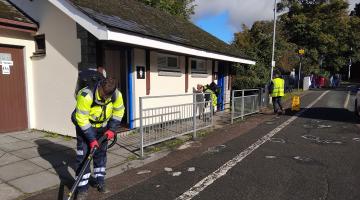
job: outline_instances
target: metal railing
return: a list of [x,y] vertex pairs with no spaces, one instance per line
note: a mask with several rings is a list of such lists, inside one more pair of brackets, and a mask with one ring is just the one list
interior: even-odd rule
[[267,96],[264,91],[264,89],[260,88],[262,89],[253,89],[237,90],[233,90],[232,92],[231,105],[231,122],[232,124],[234,120],[238,118],[244,119],[245,116],[253,114],[259,112],[261,107],[263,107],[268,104],[267,103],[268,99],[266,98]]
[[[213,108],[210,94],[206,93],[195,93],[193,94],[177,95],[155,96],[141,97],[139,98],[140,134],[141,135],[140,142],[140,148],[142,158],[144,153],[144,148],[151,145],[175,138],[186,134],[193,133],[193,138],[196,138],[196,131],[212,126],[213,122]],[[170,103],[172,102],[182,102],[180,103]],[[155,106],[160,105],[162,106]]]

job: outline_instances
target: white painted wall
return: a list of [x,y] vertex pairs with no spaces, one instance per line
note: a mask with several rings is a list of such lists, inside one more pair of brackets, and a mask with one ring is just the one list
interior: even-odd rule
[[[139,119],[139,97],[146,97],[168,95],[175,95],[192,94],[194,89],[198,83],[203,85],[210,84],[212,80],[212,60],[207,60],[207,77],[195,77],[191,75],[190,58],[189,61],[189,86],[187,94],[185,91],[185,56],[179,56],[179,63],[181,71],[181,76],[167,76],[159,75],[158,67],[157,62],[157,51],[150,51],[150,69],[151,73],[150,78],[150,95],[146,95],[146,79],[136,79],[136,74],[134,74],[134,88],[135,104],[134,113],[135,119]],[[151,108],[188,103],[192,103],[192,95],[187,96],[176,97],[158,98],[147,98],[143,100],[143,108]],[[146,67],[145,50],[138,48],[134,48],[134,71],[136,71],[136,66],[142,66]],[[139,126],[138,121],[139,120],[135,120],[135,126]],[[217,63],[216,61],[215,71],[217,71]],[[217,83],[216,79],[214,83]]]
[[30,84],[34,86],[32,90],[34,101],[33,107],[36,111],[35,116],[35,123],[34,128],[47,130],[66,135],[75,136],[75,131],[70,119],[70,116],[75,106],[75,100],[73,94],[75,87],[78,71],[77,67],[81,59],[81,49],[80,40],[77,39],[76,24],[75,22],[47,1],[36,1],[10,0],[16,5],[39,23],[39,29],[38,34],[45,34],[46,44],[46,56],[37,58],[33,58],[33,79]]
[[36,111],[33,105],[35,104],[34,99],[34,79],[33,72],[34,68],[30,57],[35,50],[35,44],[33,38],[30,33],[27,33],[9,30],[2,29],[0,32],[0,44],[23,46],[24,62],[25,81],[26,91],[27,103],[28,125],[29,128],[34,128],[36,123]]

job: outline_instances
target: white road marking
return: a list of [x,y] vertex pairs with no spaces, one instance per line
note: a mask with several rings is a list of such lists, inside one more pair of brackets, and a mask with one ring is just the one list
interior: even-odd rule
[[313,106],[325,95],[330,91],[325,91],[315,100],[304,109],[299,112],[264,136],[250,146],[232,159],[227,162],[215,171],[200,181],[180,196],[175,199],[178,200],[189,200],[196,196],[202,191],[224,175],[237,164],[239,163],[254,151],[276,134],[295,120],[309,108]]
[[350,92],[349,90],[346,98],[346,99],[344,103],[344,109],[347,109],[348,107],[349,102],[350,98]]

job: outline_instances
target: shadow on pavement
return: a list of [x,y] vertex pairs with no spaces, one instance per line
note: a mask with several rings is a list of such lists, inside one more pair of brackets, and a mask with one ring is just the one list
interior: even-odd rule
[[49,162],[56,173],[59,177],[60,181],[60,184],[58,192],[58,200],[63,200],[66,195],[65,193],[65,187],[71,188],[74,181],[74,179],[71,174],[69,170],[71,167],[75,172],[75,160],[76,154],[75,150],[63,145],[44,139],[39,139],[34,142],[38,145],[38,152],[41,157]]
[[[358,124],[359,120],[357,116],[352,112],[348,110],[340,108],[336,108],[318,107],[312,107],[314,108],[309,108],[306,112],[301,115],[300,118],[307,118],[311,119],[324,120],[340,122],[344,122],[354,124]],[[290,110],[292,109],[288,108],[285,113],[286,113],[286,115],[292,116],[296,114],[296,112]]]

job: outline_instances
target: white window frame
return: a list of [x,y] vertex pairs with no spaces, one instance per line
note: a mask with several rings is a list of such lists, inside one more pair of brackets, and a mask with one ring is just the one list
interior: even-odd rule
[[[208,72],[207,60],[205,59],[191,58],[190,61],[191,73],[194,74],[192,73],[197,74],[207,74]],[[198,64],[199,62],[203,62],[205,67],[205,69],[196,69],[198,68]],[[196,63],[196,68],[194,69],[193,70],[192,63],[194,60]]]
[[[181,72],[180,66],[179,63],[179,56],[172,55],[168,54],[161,53],[157,53],[157,61],[158,71],[162,71],[175,72]],[[172,67],[169,67],[168,62],[168,58],[176,58],[177,62],[177,66],[176,68]],[[166,57],[166,62],[165,66],[160,66],[159,59],[159,57]]]

